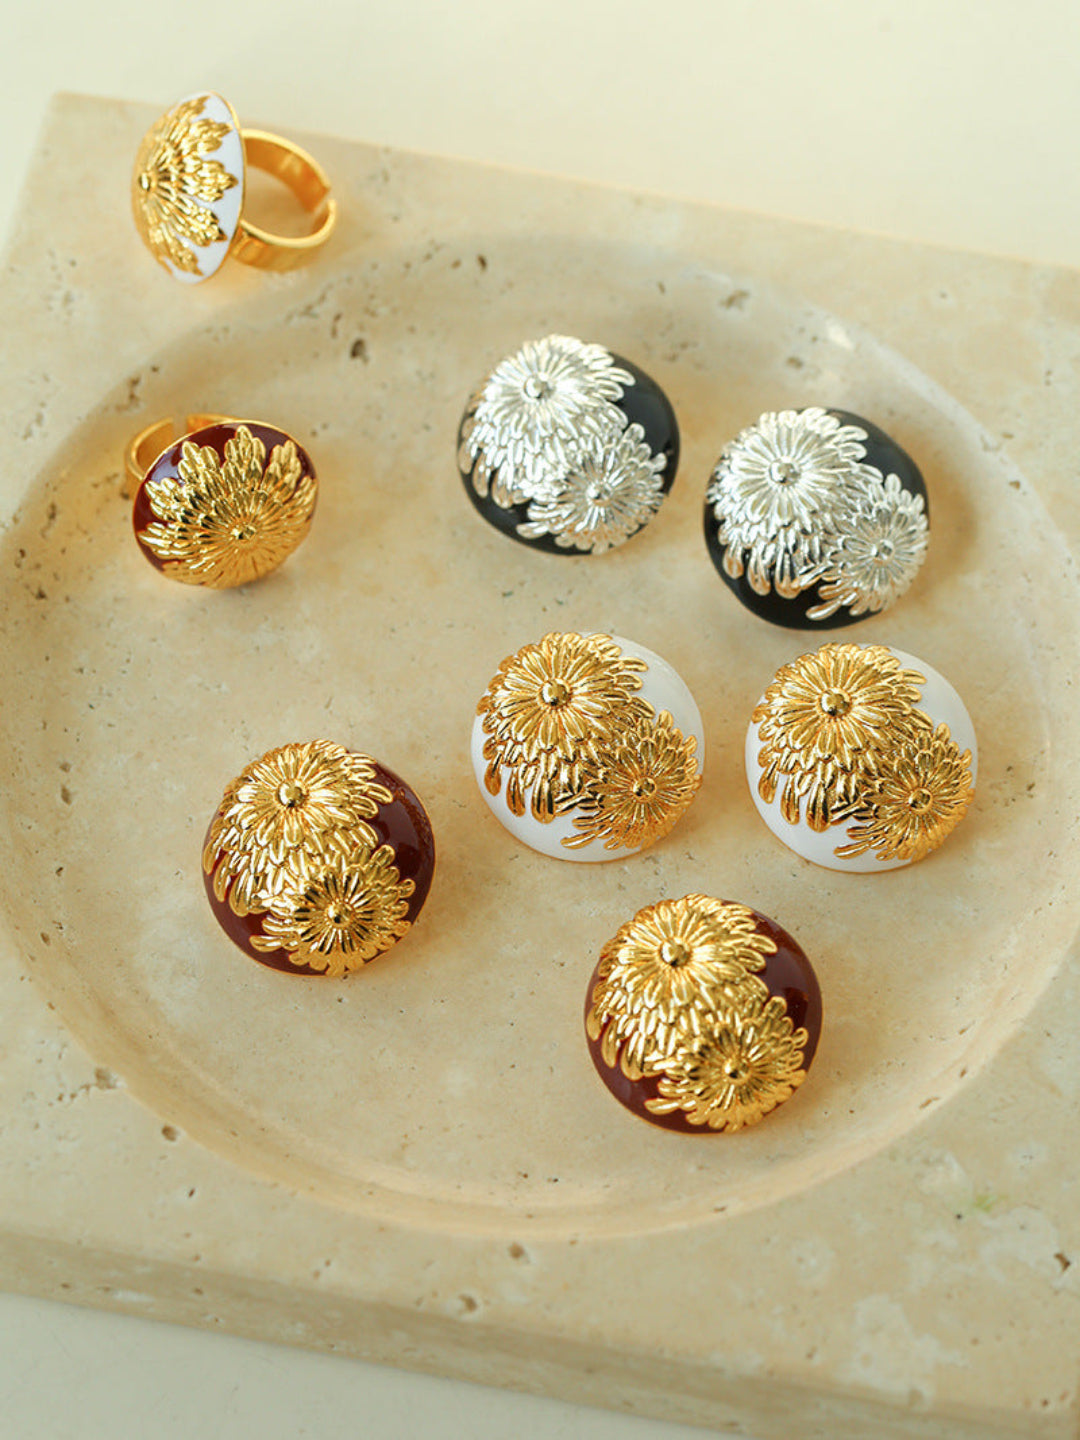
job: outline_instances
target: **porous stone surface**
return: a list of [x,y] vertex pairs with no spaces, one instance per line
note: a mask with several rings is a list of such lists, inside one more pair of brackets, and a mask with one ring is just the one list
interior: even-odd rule
[[[343,220],[317,262],[284,276],[229,265],[202,287],[174,286],[141,248],[126,207],[130,163],[152,107],[61,97],[46,126],[3,267],[0,793],[0,1125],[0,1280],[10,1288],[551,1393],[760,1437],[1073,1437],[1080,1324],[1080,1181],[1073,1155],[1079,1087],[1076,852],[1080,769],[1072,693],[1079,652],[1076,574],[1080,275],[318,138],[307,143],[337,181]],[[934,497],[934,543],[918,584],[868,636],[926,658],[962,692],[980,738],[979,798],[952,842],[922,864],[867,880],[810,867],[768,837],[745,790],[740,754],[750,707],[796,644],[746,615],[716,582],[699,532],[703,487],[723,443],[762,411],[810,403],[873,414],[921,464]],[[705,889],[734,895],[791,930],[814,958],[829,1018],[801,1097],[765,1125],[712,1144],[640,1124],[598,1085],[580,1031],[580,997],[600,946],[625,915],[661,897]],[[307,984],[252,964],[220,935],[198,878],[202,829],[226,778],[272,744],[329,732],[409,776],[430,811],[441,863],[414,945],[348,982]],[[674,664],[702,708],[710,764],[703,791],[673,834],[641,856],[604,867],[560,865],[520,846],[488,817],[467,761],[472,706],[498,662],[527,635],[586,626],[632,635]],[[548,331],[581,333],[638,358],[672,398],[685,440],[679,478],[661,513],[633,545],[573,567],[477,527],[455,469],[460,394],[488,357]],[[312,535],[285,567],[258,585],[214,594],[167,584],[138,555],[121,489],[122,446],[151,419],[204,409],[279,423],[311,451],[323,487]]]

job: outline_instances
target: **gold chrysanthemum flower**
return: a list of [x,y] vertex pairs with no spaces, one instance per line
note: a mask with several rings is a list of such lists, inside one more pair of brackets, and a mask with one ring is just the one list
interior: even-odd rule
[[794,1029],[783,998],[765,993],[741,995],[737,1003],[721,1004],[699,1034],[685,1038],[671,1057],[662,1062],[657,1098],[646,1100],[646,1108],[659,1115],[682,1111],[691,1124],[731,1132],[753,1125],[792,1095],[806,1077],[803,1061],[809,1037],[806,1029]]
[[145,489],[156,519],[141,532],[140,539],[162,562],[171,579],[223,589],[246,583],[265,575],[280,565],[308,533],[317,498],[315,476],[305,473],[296,447],[290,439],[274,448],[267,464],[265,445],[242,424],[225,444],[223,461],[211,447],[183,444],[177,478],[148,479]]
[[140,234],[159,263],[171,262],[179,271],[200,276],[199,258],[191,246],[205,247],[226,239],[211,206],[239,181],[215,159],[209,158],[232,128],[226,123],[200,118],[207,97],[196,96],[179,104],[159,119],[145,136],[137,154],[132,185],[133,211]]
[[935,730],[905,736],[878,774],[873,777],[856,801],[837,814],[837,821],[854,820],[847,832],[851,843],[836,848],[837,857],[848,858],[874,850],[879,861],[918,861],[937,848],[965,815],[974,796],[970,750],[961,751],[944,723]]
[[411,928],[407,913],[416,884],[410,879],[402,880],[395,864],[395,851],[387,844],[374,850],[362,844],[347,858],[339,856],[328,866],[312,871],[304,888],[275,897],[262,924],[262,933],[252,937],[252,947],[264,953],[285,949],[292,964],[307,966],[336,979],[355,970],[389,948]]
[[485,784],[490,794],[498,795],[507,774],[506,803],[514,815],[524,815],[527,792],[531,792],[531,814],[545,824],[553,818],[560,795],[581,789],[583,764],[596,756],[599,746],[612,744],[618,726],[653,714],[652,708],[635,695],[647,666],[644,661],[625,655],[609,636],[552,633],[505,659],[476,707],[483,719]]
[[751,717],[759,727],[761,775],[757,787],[764,802],[771,803],[782,779],[781,812],[790,823],[798,823],[801,805],[805,800],[807,822],[818,832],[828,827],[837,808],[855,799],[864,777],[875,772],[900,736],[930,728],[929,719],[916,709],[926,677],[906,668],[884,647],[849,644],[829,644],[780,668]]
[[267,753],[230,784],[212,823],[203,854],[204,870],[213,874],[214,893],[239,915],[268,908],[272,898],[306,883],[309,873],[332,857],[350,855],[360,843],[375,848],[379,836],[367,822],[376,816],[380,805],[393,802],[392,791],[376,782],[371,759],[327,740],[284,745]]
[[703,778],[696,759],[697,738],[683,736],[666,710],[653,721],[646,718],[615,737],[615,744],[599,753],[595,764],[585,768],[584,788],[580,795],[566,795],[557,808],[572,814],[574,827],[580,833],[564,838],[562,844],[575,850],[602,839],[605,849],[641,849],[668,835],[694,799]]
[[755,992],[767,995],[763,982],[754,975],[778,947],[759,927],[755,913],[743,905],[693,893],[678,900],[666,900],[645,908],[619,930],[602,950],[586,1024],[591,1039],[601,1041],[601,1054],[609,1067],[618,1063],[630,1079],[662,1067],[681,1042],[678,1037],[702,1035],[715,1009]]

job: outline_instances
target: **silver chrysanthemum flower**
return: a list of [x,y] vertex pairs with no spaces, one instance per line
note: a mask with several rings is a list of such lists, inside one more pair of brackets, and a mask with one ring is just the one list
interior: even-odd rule
[[583,446],[617,437],[628,421],[615,403],[635,380],[629,372],[617,366],[607,349],[566,336],[552,335],[526,344],[499,364],[485,382],[462,430],[463,454],[474,468],[473,484],[486,495],[489,482],[494,500],[503,507],[535,500],[552,499],[580,455]]
[[707,494],[719,526],[718,539],[725,548],[724,568],[734,579],[746,573],[754,591],[765,596],[771,589],[790,599],[819,580],[823,556],[833,537],[842,531],[851,503],[864,491],[869,479],[880,480],[880,472],[863,462],[868,434],[856,425],[845,424],[818,406],[796,411],[769,412],[739,434],[725,450],[714,471]]
[[591,439],[550,499],[535,500],[528,508],[528,522],[517,526],[518,535],[529,540],[553,534],[558,546],[598,554],[620,545],[645,525],[656,513],[665,496],[661,476],[667,460],[665,453],[654,454],[645,439],[643,428],[635,422],[614,440]]
[[898,477],[892,473],[885,479],[868,484],[864,495],[849,511],[843,533],[835,537],[824,559],[824,575],[819,591],[822,603],[807,611],[810,620],[826,619],[843,605],[855,616],[881,611],[898,599],[910,586],[926,555],[929,530],[923,496],[904,490]]

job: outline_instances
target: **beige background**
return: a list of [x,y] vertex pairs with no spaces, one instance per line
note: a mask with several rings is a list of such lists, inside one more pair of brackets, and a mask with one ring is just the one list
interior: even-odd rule
[[[0,149],[0,210],[5,226],[47,97],[54,89],[80,89],[166,103],[193,88],[223,89],[248,124],[328,131],[395,144],[536,167],[832,223],[1073,264],[1080,262],[1080,175],[1074,159],[1080,118],[1080,10],[1067,3],[768,3],[681,4],[662,17],[658,6],[555,0],[542,7],[459,0],[459,4],[327,5],[298,33],[295,7],[270,2],[258,14],[234,5],[76,7],[65,2],[17,8],[7,0],[8,81],[0,98],[6,143]],[[578,1436],[627,1440],[676,1435],[678,1428],[94,1313],[6,1297],[0,1298],[0,1411],[12,1436],[50,1436],[266,1436]]]

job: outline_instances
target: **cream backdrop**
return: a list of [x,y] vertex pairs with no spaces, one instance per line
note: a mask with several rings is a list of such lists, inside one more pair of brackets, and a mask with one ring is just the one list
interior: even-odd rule
[[[302,8],[286,1],[186,0],[181,4],[4,0],[5,84],[0,89],[0,221],[6,230],[49,94],[64,89],[166,103],[195,89],[220,88],[250,126],[317,131],[564,173],[822,222],[1074,265],[1080,263],[1080,5],[1067,0],[671,0],[665,5],[637,0],[530,0],[327,0]],[[0,1416],[11,1440],[115,1437],[346,1437],[574,1437],[581,1440],[658,1440],[695,1431],[15,1297],[0,1297]]]

